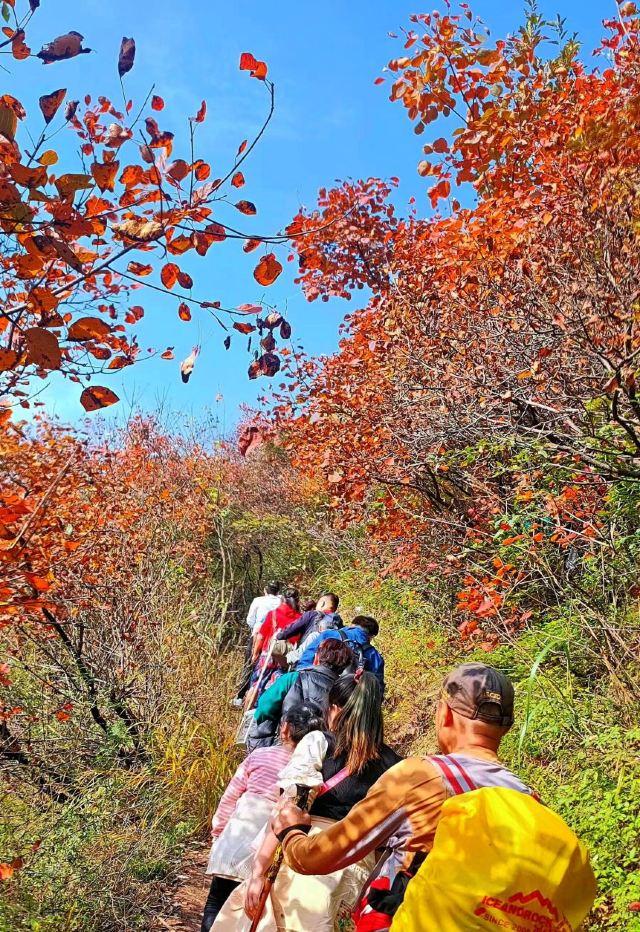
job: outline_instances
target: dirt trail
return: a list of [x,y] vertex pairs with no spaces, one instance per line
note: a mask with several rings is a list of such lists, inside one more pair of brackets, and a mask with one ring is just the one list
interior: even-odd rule
[[203,909],[208,890],[208,882],[204,875],[209,851],[209,845],[196,845],[185,858],[181,871],[177,878],[178,883],[175,889],[169,909],[165,917],[158,919],[156,929],[174,932],[199,932]]

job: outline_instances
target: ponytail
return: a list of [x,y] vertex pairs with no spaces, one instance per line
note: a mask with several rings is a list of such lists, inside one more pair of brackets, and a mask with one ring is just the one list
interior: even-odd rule
[[297,612],[299,611],[299,595],[298,590],[292,587],[287,587],[284,591],[282,595],[284,602],[292,609]]
[[337,680],[329,694],[329,706],[338,706],[340,711],[332,729],[335,740],[335,756],[346,755],[346,767],[350,774],[360,773],[370,761],[379,759],[381,747],[383,743],[382,690],[376,677],[371,673],[359,671],[354,675],[344,675]]

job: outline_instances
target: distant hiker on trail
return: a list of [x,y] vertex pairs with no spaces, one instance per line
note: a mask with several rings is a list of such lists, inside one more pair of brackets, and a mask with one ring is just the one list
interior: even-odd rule
[[306,641],[306,646],[296,665],[296,670],[313,663],[317,649],[324,640],[331,639],[343,639],[352,649],[355,657],[354,670],[360,668],[375,675],[379,681],[384,693],[384,661],[382,656],[379,652],[371,643],[371,639],[377,636],[379,632],[379,624],[373,617],[364,615],[357,615],[352,621],[350,625],[337,629],[329,629],[318,633],[310,640]]
[[459,929],[484,930],[504,925],[504,914],[513,915],[519,929],[560,928],[558,916],[567,930],[578,929],[595,897],[595,883],[586,853],[566,824],[542,805],[523,782],[499,762],[498,749],[502,738],[513,724],[514,690],[507,676],[481,663],[466,663],[452,671],[446,679],[436,713],[437,738],[441,754],[424,758],[409,758],[385,773],[348,815],[316,835],[310,829],[312,821],[307,813],[287,801],[271,824],[283,846],[286,865],[302,874],[330,874],[360,861],[394,840],[389,858],[356,916],[358,932],[393,928],[393,932],[454,932]]
[[264,620],[254,635],[253,641],[252,662],[254,666],[254,679],[255,677],[255,668],[259,660],[264,657],[274,635],[281,630],[295,623],[301,616],[298,591],[294,587],[289,587],[284,590],[281,603],[274,609],[268,612]]
[[[304,758],[317,759],[316,744],[322,744],[319,760],[322,784],[310,808],[310,819],[316,832],[331,825],[349,812],[352,806],[364,797],[370,787],[385,771],[399,761],[398,755],[384,744],[380,686],[373,676],[365,674],[357,678],[352,675],[340,677],[330,690],[325,732],[312,732],[300,742],[285,771],[305,774],[308,769]],[[302,877],[283,866],[276,878],[258,927],[263,932],[333,932],[340,912],[353,906],[374,862],[373,855],[362,864],[355,864],[330,876]],[[268,832],[254,860],[251,880],[236,890],[225,905],[214,929],[248,929],[246,913],[253,916],[258,905],[267,869],[272,860],[277,842]]]
[[306,637],[311,631],[318,630],[318,625],[323,622],[336,627],[342,627],[342,620],[337,613],[340,598],[332,592],[323,592],[316,603],[315,608],[305,611],[299,620],[278,632],[278,639],[289,640],[295,637],[302,639]]
[[257,630],[253,638],[253,646],[251,654],[251,661],[253,665],[253,671],[251,675],[251,686],[260,681],[261,685],[258,691],[259,696],[277,665],[271,662],[270,652],[274,633],[278,630],[294,623],[300,618],[300,597],[297,590],[290,587],[282,592],[282,601],[280,605],[269,613]]
[[250,630],[248,642],[246,647],[244,664],[242,672],[240,685],[232,702],[235,707],[242,708],[244,697],[249,688],[253,669],[252,657],[254,636],[269,612],[277,608],[281,602],[281,598],[279,594],[281,586],[279,582],[271,581],[266,585],[262,596],[255,597],[252,601],[247,615],[246,622]]
[[277,747],[260,748],[248,756],[235,773],[221,798],[212,822],[212,847],[206,873],[213,875],[202,922],[201,932],[208,932],[225,900],[242,879],[251,876],[251,843],[266,824],[280,793],[276,784],[279,772],[288,763],[297,744],[307,733],[323,726],[315,710],[307,706],[299,706],[283,718],[280,730],[280,743]]
[[298,705],[312,705],[322,716],[327,709],[329,692],[338,678],[352,661],[352,653],[349,647],[341,641],[329,640],[319,648],[314,664],[308,668],[300,671],[291,671],[280,676],[272,686],[263,692],[257,703],[254,720],[249,731],[246,744],[249,749],[274,743],[277,739],[279,722],[282,715]]
[[321,631],[333,628],[337,629],[343,627],[343,622],[337,611],[339,604],[338,596],[330,592],[323,592],[319,598],[315,609],[305,612],[299,620],[283,629],[277,635],[277,639],[290,641],[295,638],[299,639],[297,649],[290,652],[289,657],[290,663],[297,663],[303,651],[315,634]]

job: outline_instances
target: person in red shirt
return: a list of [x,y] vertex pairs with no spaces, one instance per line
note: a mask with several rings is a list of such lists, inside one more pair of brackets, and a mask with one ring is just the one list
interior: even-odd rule
[[299,593],[294,587],[286,588],[282,595],[283,601],[277,608],[270,611],[263,622],[253,640],[252,662],[254,666],[251,683],[255,684],[259,679],[263,690],[271,674],[276,669],[276,664],[270,664],[274,669],[264,669],[273,636],[276,632],[290,625],[301,617],[299,602]]
[[254,664],[262,651],[267,650],[275,633],[287,627],[297,621],[301,616],[298,591],[294,588],[287,588],[283,594],[283,600],[279,606],[268,613],[254,638],[253,651]]

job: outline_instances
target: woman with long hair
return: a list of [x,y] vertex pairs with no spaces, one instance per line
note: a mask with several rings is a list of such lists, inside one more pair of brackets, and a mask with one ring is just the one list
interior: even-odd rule
[[[339,677],[330,692],[325,728],[320,734],[312,732],[301,741],[285,770],[295,774],[309,772],[320,741],[322,748],[320,761],[314,763],[321,768],[321,785],[309,810],[312,820],[311,832],[317,832],[345,816],[385,771],[402,759],[383,742],[382,693],[378,680],[370,672]],[[271,889],[257,927],[260,932],[334,932],[341,916],[348,914],[355,906],[359,891],[373,868],[374,856],[370,855],[359,863],[325,876],[302,876],[283,865]],[[236,889],[220,914],[215,927],[224,930],[247,930],[257,914],[267,872],[278,843],[269,829],[254,859],[250,880]],[[282,786],[284,772],[278,781]]]
[[288,762],[301,739],[323,725],[316,708],[302,704],[283,716],[280,728],[280,744],[274,747],[258,748],[247,757],[235,773],[220,801],[212,821],[212,847],[206,873],[213,876],[201,926],[201,932],[208,932],[227,897],[248,873],[252,851],[250,847],[256,836],[266,825],[278,795],[277,779],[280,771]]

